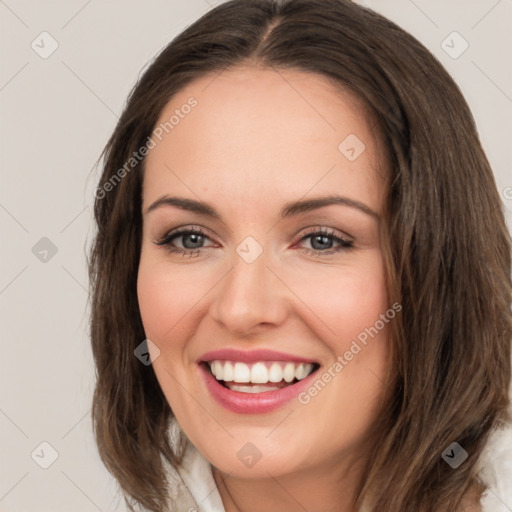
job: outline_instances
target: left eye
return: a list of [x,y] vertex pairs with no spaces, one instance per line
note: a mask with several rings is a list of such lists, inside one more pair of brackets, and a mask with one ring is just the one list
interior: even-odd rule
[[[159,246],[165,246],[169,252],[173,253],[188,254],[198,254],[201,250],[206,249],[202,245],[205,241],[210,239],[203,230],[189,228],[184,230],[168,233],[162,239],[155,243]],[[311,248],[303,247],[303,251],[307,253],[313,253],[317,255],[325,255],[353,248],[353,242],[338,236],[333,232],[324,228],[318,228],[299,238],[298,243],[309,239]],[[180,237],[182,247],[178,247],[174,245],[174,241]],[[333,244],[338,244],[338,247],[332,248]]]
[[[318,255],[326,255],[353,248],[353,241],[337,236],[333,231],[323,228],[316,228],[311,231],[300,239],[300,242],[310,239],[311,248],[304,247],[303,251],[307,253]],[[338,247],[332,248],[333,243],[337,243]]]

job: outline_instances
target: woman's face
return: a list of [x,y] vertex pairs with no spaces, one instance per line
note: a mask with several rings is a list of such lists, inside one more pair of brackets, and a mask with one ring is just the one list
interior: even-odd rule
[[[322,76],[289,70],[285,72],[244,67],[198,79],[176,95],[161,114],[146,161],[143,196],[143,238],[138,281],[138,296],[145,332],[150,344],[155,374],[175,416],[189,439],[220,471],[241,477],[264,477],[288,474],[318,466],[334,469],[350,454],[358,454],[384,396],[389,324],[396,313],[389,303],[377,223],[385,195],[384,164],[377,156],[377,143],[360,101],[347,93],[341,93]],[[342,198],[323,206],[324,198]],[[194,232],[176,235],[177,230]]]

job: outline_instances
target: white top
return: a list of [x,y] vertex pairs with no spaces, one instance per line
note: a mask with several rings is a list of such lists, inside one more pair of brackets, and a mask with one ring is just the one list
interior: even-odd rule
[[506,429],[495,432],[485,449],[481,459],[479,476],[490,488],[486,491],[482,497],[481,502],[484,512],[508,512],[512,511],[512,425],[509,425]]
[[[512,512],[512,425],[506,429],[498,431],[493,435],[482,456],[479,475],[482,480],[491,487],[482,496],[481,504],[484,512]],[[178,469],[180,484],[187,487],[191,506],[187,509],[179,509],[185,512],[225,512],[220,495],[213,477],[211,463],[189,442],[184,455],[182,464]],[[175,476],[171,479],[176,481]]]
[[182,479],[192,495],[198,506],[197,512],[225,512],[223,504],[212,473],[212,468],[209,462],[195,447],[192,443],[189,443],[185,452],[182,464],[178,469],[180,475]]

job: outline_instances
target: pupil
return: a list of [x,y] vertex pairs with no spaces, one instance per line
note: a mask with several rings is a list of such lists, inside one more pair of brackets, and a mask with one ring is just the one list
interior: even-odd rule
[[330,244],[328,243],[333,241],[327,236],[323,235],[318,235],[314,237],[313,236],[312,243],[313,248],[316,248],[321,249],[326,248],[326,245],[320,245],[320,247],[315,247],[315,242],[319,240],[321,240],[321,244]]
[[[187,234],[189,235],[183,237],[183,242],[185,247],[191,249],[197,248],[200,247],[202,240],[202,235],[198,234],[192,234],[194,233],[190,234]],[[190,244],[184,242],[188,239],[195,239],[195,244],[196,242],[197,246],[192,246],[191,248]],[[194,242],[191,243],[194,244]]]

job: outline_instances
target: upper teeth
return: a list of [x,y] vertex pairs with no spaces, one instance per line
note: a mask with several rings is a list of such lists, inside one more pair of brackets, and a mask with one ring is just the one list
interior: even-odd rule
[[208,363],[213,374],[217,380],[221,380],[229,382],[263,384],[269,382],[279,382],[283,380],[289,383],[296,379],[301,380],[310,374],[313,368],[313,364],[309,363],[277,362],[257,362],[253,364],[248,364],[240,362],[222,361],[216,360]]

